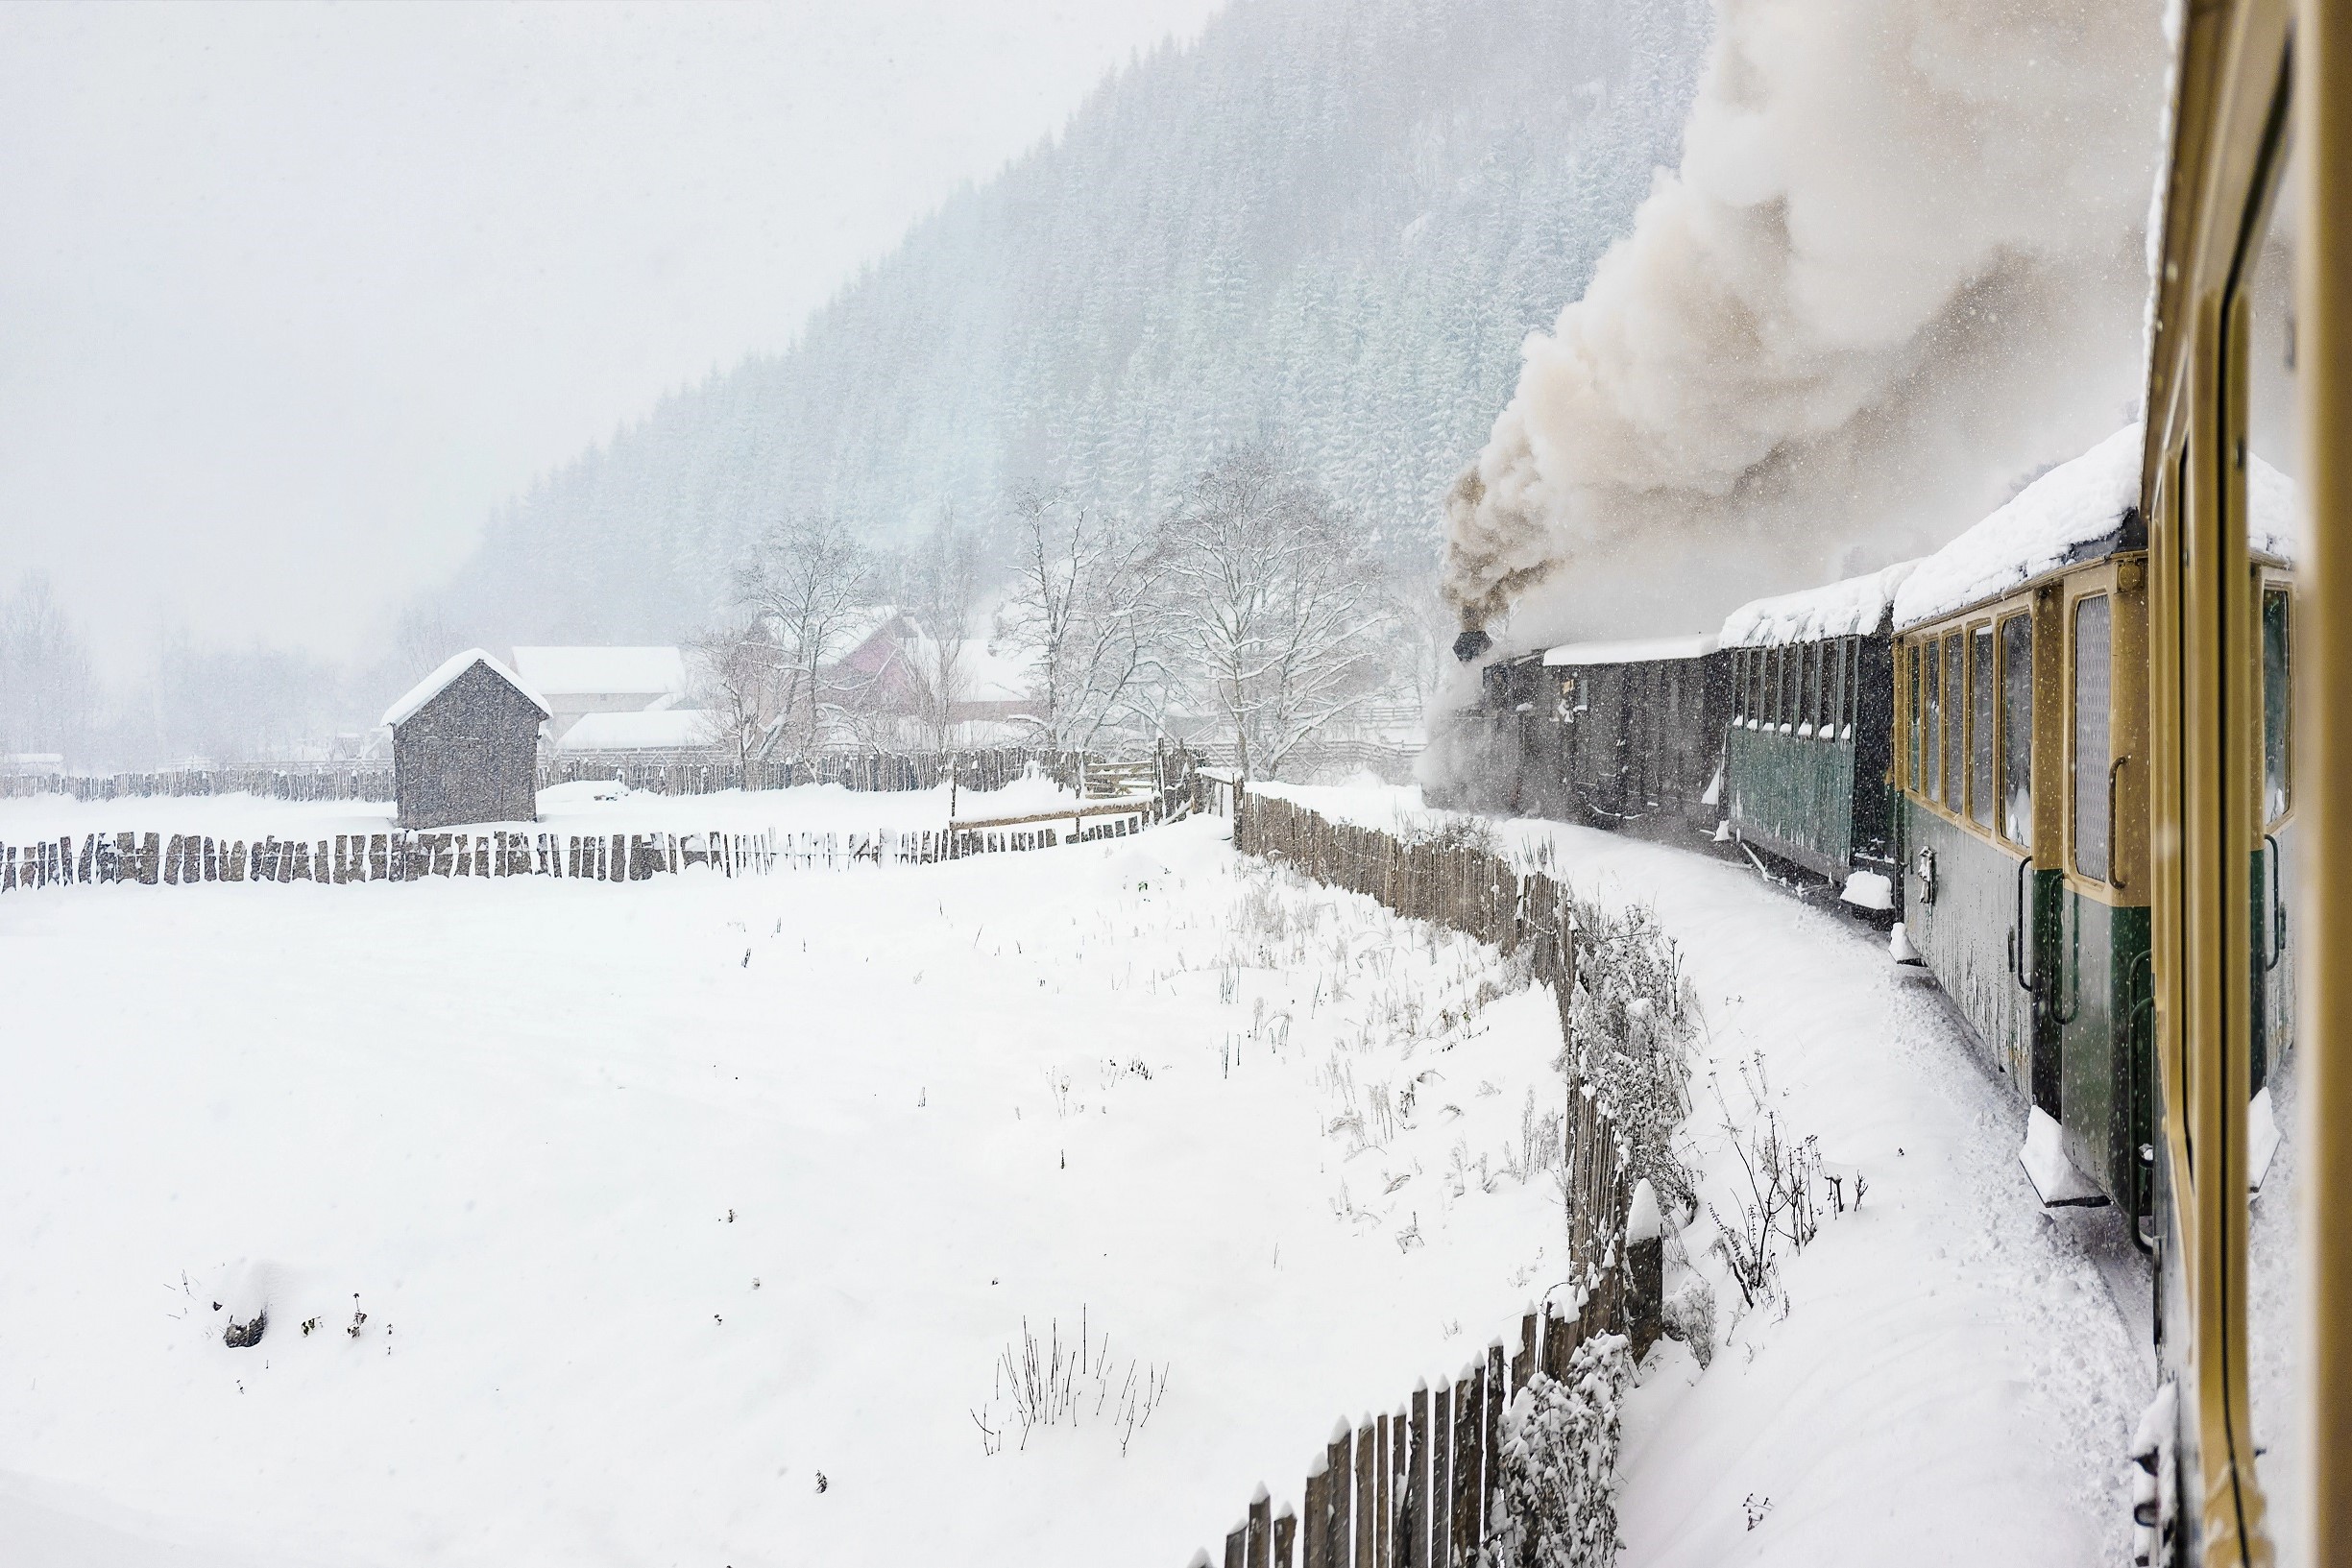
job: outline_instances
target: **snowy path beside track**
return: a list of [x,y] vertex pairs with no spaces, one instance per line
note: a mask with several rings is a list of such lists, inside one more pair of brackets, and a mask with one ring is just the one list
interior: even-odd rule
[[[1716,1291],[1723,1342],[1704,1374],[1679,1344],[1661,1346],[1629,1406],[1621,1468],[1625,1568],[1968,1563],[2075,1565],[2124,1560],[2128,1531],[2123,1449],[2151,1380],[2072,1216],[2041,1210],[2016,1159],[2024,1112],[1984,1069],[1934,992],[1896,973],[1875,933],[1765,885],[1750,869],[1675,848],[1564,825],[1520,820],[1497,825],[1506,842],[1530,850],[1548,840],[1561,877],[1603,903],[1648,903],[1683,951],[1709,1026],[1688,1131],[1707,1196],[1728,1215],[1738,1172],[1707,1066],[1738,1122],[1753,1113],[1737,1066],[1761,1053],[1768,1098],[1790,1132],[1817,1136],[1830,1170],[1863,1172],[1869,1192],[1861,1211],[1826,1221],[1814,1244],[1785,1263],[1785,1300],[1732,1321],[1740,1298],[1708,1247],[1714,1231],[1704,1211],[1680,1242]],[[1416,791],[1300,788],[1284,792],[1328,813],[1379,824],[1418,810]]]

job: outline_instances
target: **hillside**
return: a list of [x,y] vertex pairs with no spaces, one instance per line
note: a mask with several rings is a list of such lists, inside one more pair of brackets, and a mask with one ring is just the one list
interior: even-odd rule
[[1189,48],[1164,48],[1103,84],[1062,132],[982,186],[958,195],[810,321],[799,341],[666,398],[643,420],[544,479],[491,520],[482,548],[448,591],[446,613],[471,635],[495,641],[674,637],[706,620],[743,544],[765,520],[793,508],[835,508],[885,541],[953,510],[986,528],[1014,482],[1042,478],[1103,505],[1152,510],[1223,441],[1277,433],[1369,521],[1387,550],[1418,571],[1434,560],[1437,500],[1511,391],[1520,341],[1575,295],[1676,148],[1708,25],[1705,0],[1663,0],[1633,9],[1595,0],[1240,0]]

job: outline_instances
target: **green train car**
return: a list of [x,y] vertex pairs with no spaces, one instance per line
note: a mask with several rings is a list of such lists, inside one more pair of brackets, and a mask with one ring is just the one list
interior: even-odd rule
[[[1734,838],[1851,886],[1858,903],[1890,908],[1895,861],[1890,808],[1892,596],[1912,567],[1907,563],[1864,577],[1743,605],[1726,620],[1717,640],[1731,665],[1732,712],[1724,747],[1726,818]],[[1873,873],[1879,880],[1868,898],[1851,879],[1856,869]]]

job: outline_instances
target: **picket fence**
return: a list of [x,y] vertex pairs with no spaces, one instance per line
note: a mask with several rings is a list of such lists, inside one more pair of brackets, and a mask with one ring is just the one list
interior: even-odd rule
[[[1502,1411],[1536,1370],[1565,1378],[1578,1346],[1597,1336],[1635,1330],[1637,1354],[1655,1329],[1656,1302],[1629,1299],[1629,1272],[1648,1295],[1658,1289],[1656,1265],[1628,1270],[1623,1242],[1629,1188],[1619,1136],[1592,1088],[1570,1078],[1564,1139],[1570,1278],[1521,1317],[1515,1354],[1500,1337],[1456,1377],[1419,1386],[1393,1413],[1340,1426],[1310,1462],[1296,1509],[1287,1502],[1276,1511],[1263,1485],[1223,1544],[1224,1568],[1447,1568],[1498,1561],[1497,1545],[1508,1525],[1497,1439]],[[1555,991],[1564,1042],[1574,979],[1574,929],[1566,888],[1542,873],[1523,873],[1466,836],[1404,839],[1377,829],[1337,822],[1295,803],[1244,789],[1234,805],[1234,843],[1241,852],[1282,864],[1319,882],[1367,895],[1400,915],[1433,922],[1528,959],[1536,976]]]
[[131,832],[71,835],[22,845],[0,845],[0,892],[88,883],[187,884],[202,882],[411,882],[428,878],[539,876],[620,881],[705,867],[728,876],[766,873],[783,857],[772,833],[576,833],[503,831],[481,833],[401,831],[297,839],[236,839]]

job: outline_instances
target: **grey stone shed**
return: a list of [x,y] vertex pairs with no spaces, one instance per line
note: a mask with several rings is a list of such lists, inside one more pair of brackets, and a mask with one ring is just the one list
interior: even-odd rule
[[536,760],[540,728],[550,712],[546,702],[504,664],[483,650],[473,648],[448,661],[386,711],[383,721],[393,729],[398,826],[404,829],[427,829],[455,824],[535,820]]

